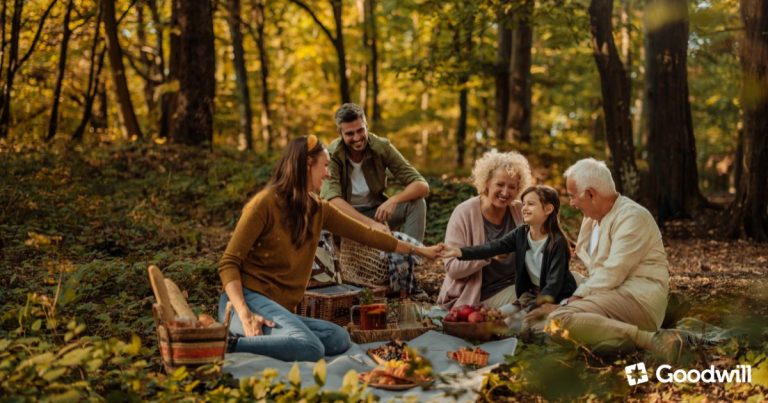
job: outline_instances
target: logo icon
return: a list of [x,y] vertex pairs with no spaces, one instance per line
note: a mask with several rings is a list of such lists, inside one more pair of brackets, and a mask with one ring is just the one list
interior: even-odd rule
[[625,371],[627,378],[628,383],[630,386],[634,386],[638,384],[644,383],[649,381],[648,373],[645,366],[644,362],[641,362],[631,365],[625,367]]

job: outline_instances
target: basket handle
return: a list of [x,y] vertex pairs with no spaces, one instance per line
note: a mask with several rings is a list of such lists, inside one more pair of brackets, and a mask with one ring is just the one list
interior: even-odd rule
[[228,301],[226,307],[225,312],[224,327],[228,329],[230,325],[232,315],[232,311],[233,307],[232,303]]

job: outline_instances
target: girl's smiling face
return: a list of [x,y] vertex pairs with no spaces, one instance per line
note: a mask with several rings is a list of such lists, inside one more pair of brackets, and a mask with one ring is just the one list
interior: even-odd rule
[[523,219],[525,223],[531,226],[539,226],[543,224],[554,209],[553,205],[550,204],[542,205],[540,198],[536,192],[528,192],[524,197],[522,201],[523,205],[522,210]]

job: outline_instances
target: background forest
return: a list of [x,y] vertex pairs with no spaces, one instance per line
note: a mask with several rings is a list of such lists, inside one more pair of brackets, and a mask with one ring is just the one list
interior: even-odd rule
[[[760,0],[443,0],[2,0],[0,70],[0,386],[6,396],[33,398],[51,395],[78,399],[128,395],[135,399],[177,398],[193,391],[210,399],[315,392],[275,386],[278,378],[266,374],[243,385],[224,380],[198,384],[186,372],[167,377],[161,373],[150,312],[151,294],[144,270],[152,262],[189,292],[192,304],[212,314],[218,291],[215,265],[244,202],[263,185],[282,146],[292,137],[314,132],[327,143],[337,137],[332,114],[343,101],[364,106],[372,132],[388,137],[431,182],[427,242],[440,242],[453,206],[475,193],[465,180],[474,160],[489,149],[517,150],[528,157],[538,181],[562,188],[562,171],[579,158],[591,156],[608,161],[621,191],[648,206],[663,228],[676,288],[694,302],[693,314],[728,328],[747,324],[746,336],[699,359],[753,364],[765,374],[755,386],[730,389],[629,387],[608,370],[623,363],[595,362],[580,351],[563,358],[549,351],[553,367],[564,360],[575,364],[567,369],[530,365],[546,347],[523,344],[518,358],[489,379],[483,397],[493,399],[659,396],[663,399],[701,394],[711,399],[764,397],[768,382],[765,275],[768,265],[768,89],[768,2]],[[576,381],[555,392],[542,386],[553,373]],[[575,236],[580,215],[567,207],[561,212],[568,231]],[[351,386],[343,395],[354,401],[361,392]],[[421,273],[427,291],[435,291],[427,273]]]

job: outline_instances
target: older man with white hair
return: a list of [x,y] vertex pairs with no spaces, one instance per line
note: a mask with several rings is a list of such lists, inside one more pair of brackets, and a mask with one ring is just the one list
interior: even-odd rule
[[567,193],[572,206],[580,210],[584,216],[576,244],[576,253],[588,269],[589,277],[579,285],[574,294],[549,315],[547,329],[551,334],[589,346],[596,352],[620,352],[643,348],[663,358],[674,360],[679,358],[684,344],[681,335],[674,331],[659,331],[667,306],[669,267],[660,231],[652,215],[641,205],[617,192],[610,172],[604,162],[590,158],[579,161],[565,171]]

